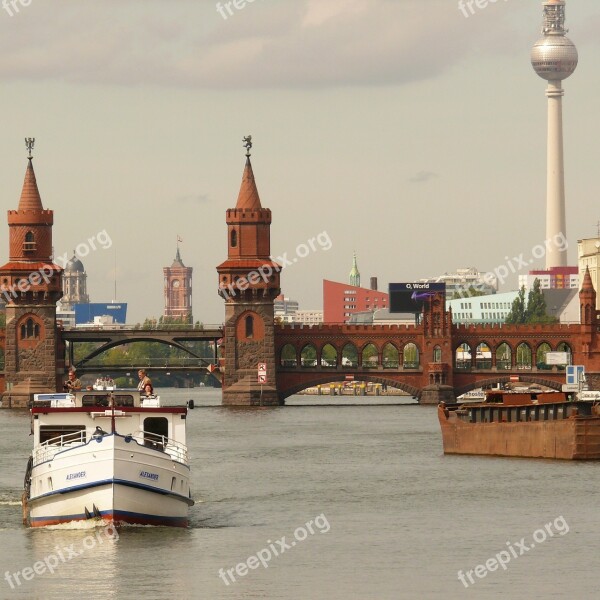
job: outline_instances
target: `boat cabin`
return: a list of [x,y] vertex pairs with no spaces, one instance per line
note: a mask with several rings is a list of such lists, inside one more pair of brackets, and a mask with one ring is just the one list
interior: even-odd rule
[[46,460],[65,447],[84,444],[93,439],[114,433],[131,438],[142,445],[166,452],[174,459],[187,464],[185,425],[187,406],[161,406],[160,397],[146,397],[136,390],[95,391],[82,390],[73,393],[35,394],[31,410],[34,441],[34,464]]

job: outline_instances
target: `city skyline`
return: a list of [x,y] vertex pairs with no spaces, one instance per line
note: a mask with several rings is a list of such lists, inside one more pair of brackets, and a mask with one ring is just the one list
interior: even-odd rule
[[[216,267],[227,254],[225,211],[235,205],[244,166],[243,135],[254,135],[253,166],[262,205],[273,210],[272,255],[299,258],[282,272],[282,292],[308,310],[322,307],[322,279],[345,282],[355,249],[364,281],[377,275],[382,290],[390,281],[409,281],[471,266],[487,272],[545,242],[546,152],[546,87],[530,68],[529,50],[541,33],[542,3],[496,2],[465,16],[456,4],[440,1],[391,3],[377,0],[282,2],[261,0],[223,19],[213,2],[183,3],[166,8],[164,3],[131,1],[124,10],[111,1],[95,7],[32,3],[12,15],[0,10],[5,133],[0,148],[4,211],[17,207],[27,160],[21,139],[36,136],[35,169],[44,207],[54,210],[55,256],[64,254],[104,230],[114,244],[81,257],[88,274],[89,296],[96,302],[112,301],[116,261],[118,301],[129,302],[131,322],[163,314],[162,268],[172,260],[175,236],[181,234],[184,262],[195,269],[193,319],[215,324],[223,320],[223,304],[217,293]],[[600,55],[595,29],[600,22],[600,7],[589,0],[567,4],[567,26],[581,58],[577,72],[570,78],[564,108],[568,264],[576,264],[577,239],[596,236],[594,149],[600,126],[592,117],[600,84],[592,66]],[[326,231],[332,245],[296,257],[296,249]],[[5,223],[0,257],[8,257],[7,228]],[[542,267],[544,258],[536,259],[530,266]],[[516,275],[503,289],[517,286]]]

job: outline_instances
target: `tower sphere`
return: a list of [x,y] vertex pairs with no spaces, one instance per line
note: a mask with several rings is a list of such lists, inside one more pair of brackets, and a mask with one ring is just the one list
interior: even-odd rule
[[568,78],[576,69],[578,62],[578,55],[576,47],[568,38],[563,35],[547,35],[534,44],[531,54],[531,62],[534,69],[539,76],[548,81],[561,81]]

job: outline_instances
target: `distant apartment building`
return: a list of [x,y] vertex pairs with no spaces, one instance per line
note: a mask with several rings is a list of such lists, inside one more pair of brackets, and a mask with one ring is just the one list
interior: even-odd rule
[[[452,324],[503,324],[511,310],[513,303],[519,292],[512,291],[490,295],[448,300],[446,304],[447,308],[452,310]],[[570,323],[579,322],[578,289],[545,289],[543,293],[547,308],[547,314],[558,319],[564,323]],[[524,299],[527,303],[527,294]]]
[[446,298],[451,299],[457,296],[466,297],[471,289],[471,288],[478,292],[488,294],[495,294],[498,288],[497,279],[493,274],[479,272],[474,266],[467,268],[459,268],[453,273],[448,273],[435,277],[419,280],[420,283],[446,283]]
[[318,324],[323,322],[323,310],[299,310],[299,305],[298,301],[292,300],[281,295],[274,300],[274,316],[279,322],[288,323],[311,324]]
[[388,307],[388,294],[374,289],[363,288],[345,283],[341,283],[328,280],[323,280],[323,322],[328,323],[343,323],[348,322],[353,314],[368,311],[372,312],[379,309]]
[[579,289],[579,271],[578,267],[568,266],[563,267],[552,267],[546,270],[534,270],[530,271],[526,274],[519,275],[519,288],[524,286],[526,290],[532,289],[536,279],[540,280],[540,285],[541,289]]
[[600,279],[600,237],[578,240],[578,267],[579,281],[582,282],[587,267],[589,270],[593,285],[597,293],[596,308],[600,310],[600,291],[599,287]]

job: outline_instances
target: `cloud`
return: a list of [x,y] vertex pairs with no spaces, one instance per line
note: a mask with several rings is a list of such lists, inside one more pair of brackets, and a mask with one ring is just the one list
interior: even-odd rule
[[420,171],[410,178],[409,177],[409,182],[414,183],[422,183],[427,182],[439,177],[437,173],[430,171]]
[[255,0],[225,19],[219,15],[214,1],[104,0],[100,2],[72,2],[67,0],[36,1],[11,18],[0,11],[0,75],[4,81],[46,81],[127,86],[142,85],[188,88],[233,89],[396,85],[436,76],[461,60],[489,31],[491,25],[502,30],[502,26],[491,20],[471,26],[447,0]]

